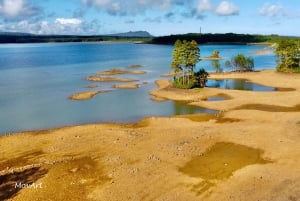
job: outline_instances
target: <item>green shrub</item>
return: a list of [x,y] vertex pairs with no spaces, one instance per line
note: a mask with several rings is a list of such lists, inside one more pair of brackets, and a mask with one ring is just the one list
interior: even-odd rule
[[190,89],[194,86],[194,82],[195,82],[193,77],[192,76],[188,79],[185,77],[178,77],[174,78],[173,85],[173,87],[183,89]]

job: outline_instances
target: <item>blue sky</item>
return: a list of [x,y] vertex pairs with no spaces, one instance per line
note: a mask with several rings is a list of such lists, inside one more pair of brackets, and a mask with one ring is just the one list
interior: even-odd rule
[[0,0],[0,31],[28,32],[38,34],[78,34],[82,35],[103,34],[108,34],[122,32],[143,30],[147,31],[156,36],[183,33],[194,33],[199,31],[201,26],[203,33],[226,33],[230,32],[239,33],[293,35],[300,36],[300,0],[294,0],[192,0],[188,1],[184,0]]

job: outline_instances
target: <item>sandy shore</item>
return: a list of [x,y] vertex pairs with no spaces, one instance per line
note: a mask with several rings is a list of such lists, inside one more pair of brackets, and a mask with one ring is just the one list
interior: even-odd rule
[[[172,89],[168,80],[158,81],[158,89],[150,93],[158,98],[175,100],[188,100],[193,104],[223,111],[217,115],[192,115],[158,118],[151,117],[134,124],[94,124],[61,128],[51,130],[20,133],[0,138],[1,157],[0,162],[0,200],[8,199],[24,201],[31,200],[105,200],[113,201],[126,200],[157,200],[204,201],[229,200],[270,200],[279,201],[300,199],[300,110],[296,109],[300,101],[300,75],[277,73],[269,69],[268,71],[249,73],[215,74],[210,78],[245,78],[254,82],[270,86],[296,89],[292,91],[256,92],[214,89],[188,90]],[[221,101],[204,101],[210,97],[218,94],[226,95],[231,98]],[[14,188],[16,182],[35,183],[37,188]],[[279,109],[266,111],[266,107]],[[246,107],[252,104],[258,107]]]
[[272,49],[267,49],[263,50],[255,50],[250,52],[253,53],[257,55],[271,55],[272,53]]

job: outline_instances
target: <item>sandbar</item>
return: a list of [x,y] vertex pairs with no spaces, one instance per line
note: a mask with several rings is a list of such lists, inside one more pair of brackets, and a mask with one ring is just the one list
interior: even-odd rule
[[113,85],[113,88],[124,89],[135,89],[139,88],[139,84],[119,84],[117,85]]
[[92,98],[96,95],[100,93],[105,93],[111,91],[109,90],[100,90],[96,91],[89,91],[77,93],[70,96],[69,95],[69,99],[74,100],[87,100]]
[[215,61],[222,60],[225,58],[219,57],[213,57],[209,56],[207,57],[201,57],[200,60],[208,60]]
[[139,68],[144,67],[142,65],[138,64],[134,64],[126,67],[129,68]]
[[89,76],[85,78],[87,79],[86,80],[90,81],[99,82],[133,82],[138,81],[138,80],[126,78],[113,77],[107,76]]
[[91,84],[92,85],[87,85],[86,88],[97,88],[98,86],[99,85],[95,85]]
[[125,74],[146,74],[146,71],[138,70],[124,70],[116,68],[113,68],[113,69],[96,73],[96,75],[103,75],[108,76],[112,75]]

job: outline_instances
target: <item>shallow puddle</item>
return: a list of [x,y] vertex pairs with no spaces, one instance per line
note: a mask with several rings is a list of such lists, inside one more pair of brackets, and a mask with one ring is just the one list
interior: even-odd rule
[[245,79],[221,79],[217,80],[208,80],[207,84],[207,87],[218,88],[223,89],[238,90],[257,91],[290,91],[290,89],[278,88],[266,86],[251,82]]
[[235,108],[235,110],[257,110],[271,112],[299,112],[300,110],[300,104],[297,105],[293,107],[288,107],[272,105],[260,104],[247,104]]
[[220,101],[232,99],[227,95],[225,94],[217,94],[217,95],[209,97],[206,99],[204,100],[209,101]]
[[222,180],[232,176],[233,172],[251,164],[264,164],[272,162],[261,158],[263,151],[242,145],[232,143],[222,142],[217,143],[211,147],[200,156],[195,157],[184,166],[185,167],[180,168],[180,171],[192,177],[199,177],[205,180]]
[[207,98],[207,101],[222,101],[226,99],[223,97],[218,96],[215,96]]
[[217,143],[208,149],[200,156],[195,157],[190,161],[183,167],[178,170],[192,177],[197,177],[203,179],[200,183],[188,185],[188,186],[192,192],[199,196],[200,195],[207,192],[210,192],[211,188],[215,186],[217,181],[223,180],[228,178],[233,175],[234,172],[245,167],[249,165],[256,164],[264,164],[273,162],[261,157],[263,151],[259,149],[256,149],[242,145],[231,143],[221,142]]

